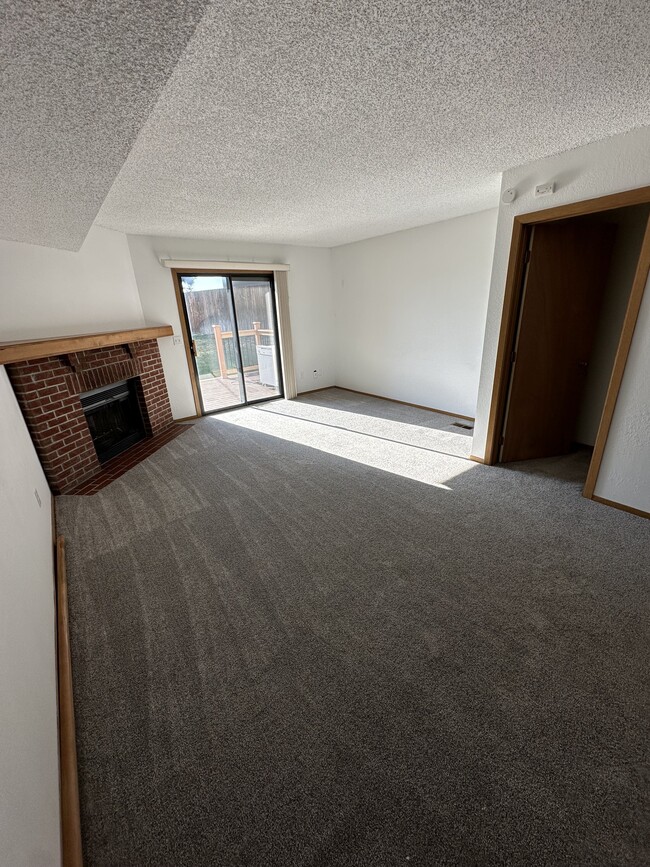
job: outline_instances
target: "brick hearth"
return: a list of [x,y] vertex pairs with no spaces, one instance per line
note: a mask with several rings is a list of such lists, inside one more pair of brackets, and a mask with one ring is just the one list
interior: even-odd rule
[[157,341],[153,339],[138,342],[82,351],[7,364],[7,370],[50,486],[55,493],[67,493],[102,470],[80,401],[80,394],[127,379],[136,379],[138,396],[147,435],[156,436],[171,426],[173,421]]

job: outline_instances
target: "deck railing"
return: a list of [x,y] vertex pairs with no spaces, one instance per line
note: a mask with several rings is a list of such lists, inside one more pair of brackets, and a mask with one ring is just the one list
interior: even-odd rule
[[[220,325],[214,325],[213,328],[220,374],[221,378],[227,377],[229,374],[238,372],[235,367],[228,367],[224,340],[236,338],[233,331],[223,331]],[[272,329],[263,329],[260,322],[253,322],[253,329],[243,329],[238,332],[240,337],[251,336],[255,336],[255,345],[263,345],[262,341],[262,337],[267,336],[272,337],[274,333]],[[258,365],[250,365],[243,368],[244,372],[258,369]]]

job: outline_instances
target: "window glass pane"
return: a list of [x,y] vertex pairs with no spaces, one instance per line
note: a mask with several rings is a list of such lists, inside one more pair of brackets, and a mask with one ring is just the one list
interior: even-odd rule
[[182,275],[181,283],[193,347],[204,412],[208,412],[240,405],[246,401],[241,372],[231,296],[226,277],[211,275]]
[[279,351],[275,328],[274,295],[270,279],[265,277],[251,277],[241,278],[233,277],[232,282],[246,392],[248,401],[254,401],[282,395],[281,369],[279,361]]

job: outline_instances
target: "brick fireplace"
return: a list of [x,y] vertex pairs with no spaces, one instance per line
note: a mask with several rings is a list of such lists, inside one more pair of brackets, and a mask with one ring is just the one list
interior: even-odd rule
[[[117,334],[115,344],[30,358],[5,365],[48,481],[54,493],[68,493],[103,470],[98,455],[96,431],[94,440],[82,402],[81,396],[118,383],[126,385],[141,416],[142,436],[153,437],[174,425],[156,338],[118,343]],[[121,336],[128,340],[129,331]]]

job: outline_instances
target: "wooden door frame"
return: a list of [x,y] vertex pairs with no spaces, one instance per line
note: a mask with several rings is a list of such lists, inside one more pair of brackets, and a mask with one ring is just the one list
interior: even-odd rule
[[228,270],[220,268],[191,267],[180,268],[172,267],[171,271],[189,374],[197,418],[202,417],[203,412],[198,383],[191,348],[192,339],[187,326],[187,317],[183,300],[180,276],[187,273],[219,276],[240,275],[266,277],[272,282],[276,308],[276,323],[278,334],[278,355],[282,369],[283,397],[290,399],[296,396],[295,374],[293,368],[293,362],[288,307],[288,299],[286,277],[286,269],[276,271],[256,268],[254,263],[248,268],[243,267],[244,263],[235,263],[240,266]]
[[[513,220],[513,227],[506,281],[488,425],[484,464],[495,465],[498,461],[511,369],[509,361],[513,351],[522,296],[526,254],[532,229],[535,225],[584,215],[604,212],[630,206],[650,203],[650,186],[636,189],[515,216]],[[582,495],[593,500],[597,480],[644,293],[650,270],[650,220],[649,216],[630,294],[588,474]]]
[[[195,370],[191,347],[191,336],[189,333],[187,325],[187,317],[182,296],[182,290],[180,276],[183,272],[179,269],[172,268],[171,271],[174,287],[174,291],[176,300],[188,370],[194,400],[196,417],[199,418],[203,416],[203,411],[199,393],[199,388]],[[215,272],[205,271],[202,273],[217,273]]]

